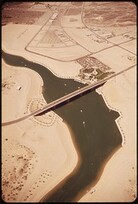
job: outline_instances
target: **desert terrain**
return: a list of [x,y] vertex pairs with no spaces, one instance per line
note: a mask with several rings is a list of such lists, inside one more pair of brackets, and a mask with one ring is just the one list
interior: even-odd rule
[[[137,196],[136,181],[137,172],[136,153],[137,148],[136,143],[136,42],[136,5],[130,2],[27,2],[25,3],[7,3],[3,4],[2,13],[2,50],[8,54],[20,56],[26,59],[44,66],[48,69],[56,76],[65,79],[73,79],[85,84],[89,84],[99,80],[113,73],[116,73],[132,66],[132,69],[108,81],[101,87],[96,90],[98,94],[102,96],[108,108],[116,111],[121,115],[116,119],[116,124],[122,136],[122,147],[114,153],[108,161],[100,178],[96,185],[88,189],[78,202],[131,202],[135,200]],[[5,202],[37,202],[78,167],[79,156],[68,126],[64,123],[64,119],[58,116],[53,110],[40,116],[34,116],[8,126],[2,126],[2,197]],[[43,107],[47,102],[43,95],[43,81],[40,75],[36,72],[24,66],[21,67],[9,65],[2,59],[2,123],[14,120]]]

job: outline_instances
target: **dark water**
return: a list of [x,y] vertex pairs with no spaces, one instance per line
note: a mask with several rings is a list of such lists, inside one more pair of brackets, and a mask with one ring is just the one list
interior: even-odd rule
[[[95,90],[89,93],[82,96],[77,99],[58,108],[54,110],[59,116],[63,118],[64,122],[67,124],[71,131],[72,137],[80,157],[80,164],[76,170],[71,174],[58,186],[54,189],[41,200],[44,202],[68,202],[73,201],[77,199],[78,193],[82,192],[83,196],[83,190],[90,185],[92,186],[98,178],[102,171],[106,161],[121,145],[122,141],[122,138],[118,128],[114,120],[119,117],[119,113],[114,111],[110,111],[110,112],[103,99]],[[86,86],[71,79],[62,79],[55,76],[45,67],[41,65],[27,60],[21,57],[7,54],[2,51],[2,56],[6,63],[15,66],[26,67],[34,70],[40,74],[44,82],[43,94],[45,99],[48,103],[56,99],[77,89]]]

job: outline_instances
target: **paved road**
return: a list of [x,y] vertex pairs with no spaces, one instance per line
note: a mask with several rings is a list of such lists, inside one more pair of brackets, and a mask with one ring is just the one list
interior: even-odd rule
[[70,99],[74,98],[74,97],[79,95],[87,91],[92,89],[97,88],[101,85],[102,85],[106,82],[112,78],[117,76],[135,67],[135,65],[132,66],[112,75],[98,82],[96,82],[93,84],[88,85],[71,93],[64,96],[50,103],[38,110],[24,116],[18,119],[7,122],[3,122],[2,125],[3,126],[14,124],[14,123],[19,122],[32,116],[34,116],[44,113],[42,112],[47,112],[51,110],[53,109],[51,108],[56,108],[56,106],[60,104],[64,105],[63,103],[68,101]]

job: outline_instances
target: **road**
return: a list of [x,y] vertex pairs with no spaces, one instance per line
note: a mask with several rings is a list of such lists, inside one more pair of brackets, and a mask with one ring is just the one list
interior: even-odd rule
[[75,97],[92,89],[98,88],[99,86],[104,84],[106,82],[112,78],[117,76],[135,67],[137,65],[133,65],[133,66],[127,68],[117,73],[113,74],[110,76],[98,82],[96,82],[92,84],[86,86],[82,88],[78,89],[75,91],[62,97],[58,99],[53,101],[45,106],[38,110],[28,114],[22,117],[11,121],[5,122],[2,123],[2,126],[10,125],[21,121],[28,118],[32,116],[34,116],[44,113],[42,112],[47,112],[52,110],[52,108],[56,108],[56,106],[61,105],[59,104],[64,105],[63,103],[67,102],[70,99],[75,98]]

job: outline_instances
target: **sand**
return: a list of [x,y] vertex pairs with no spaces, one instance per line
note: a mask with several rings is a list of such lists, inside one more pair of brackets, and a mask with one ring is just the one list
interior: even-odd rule
[[[3,175],[5,201],[38,201],[51,189],[72,171],[76,166],[78,159],[76,151],[72,142],[70,133],[67,127],[57,115],[53,113],[50,121],[48,115],[43,118],[31,118],[16,124],[2,128],[3,133],[2,137]],[[124,74],[113,79],[107,82],[103,87],[98,89],[98,93],[102,95],[106,103],[110,108],[119,112],[120,116],[116,121],[122,135],[122,146],[111,158],[106,165],[103,173],[98,183],[78,201],[98,202],[101,201],[110,202],[114,201],[123,202],[133,201],[136,196],[136,71],[133,69]],[[2,93],[2,119],[4,122],[19,117],[28,111],[36,105],[30,105],[35,101],[39,102],[44,100],[41,92],[42,80],[38,74],[28,69],[19,69],[16,67],[11,67],[3,63],[4,71],[2,77],[3,81],[7,80],[11,82],[10,73],[16,84],[11,83],[11,89],[6,88]],[[33,32],[34,35],[39,30],[40,26],[32,25],[27,27],[16,25],[7,25],[2,28],[2,33],[3,37],[2,44],[2,49],[9,53],[25,57],[27,59],[36,62],[45,66],[53,72],[57,76],[63,78],[75,78],[78,74],[81,66],[73,61],[67,63],[55,60],[32,53],[29,53],[24,50],[26,45],[30,40]],[[120,71],[123,65],[130,66],[136,63],[132,60],[130,61],[126,52],[121,50],[121,57],[124,53],[125,58],[122,57],[121,66],[118,60],[120,48],[110,48],[109,51],[99,53],[94,55],[101,61],[113,66],[114,71]],[[20,38],[18,36],[27,29],[27,33]],[[113,63],[111,58],[114,53],[116,58]],[[22,86],[22,89],[19,91],[17,86]],[[12,164],[8,165],[10,159]],[[19,165],[17,169],[17,161]],[[8,34],[10,32],[10,39]],[[109,53],[111,56],[109,59]],[[117,66],[118,70],[115,70]],[[134,56],[129,53],[129,55]]]
[[[68,127],[63,123],[62,119],[53,112],[52,111],[49,118],[49,113],[44,116],[34,117],[9,126],[3,126],[2,129],[2,173],[3,183],[2,187],[3,191],[3,197],[5,201],[32,201],[37,202],[49,191],[75,168],[78,160],[78,157],[72,141]],[[3,70],[2,81],[9,85],[3,87],[2,94],[2,121],[9,121],[20,117],[29,112],[32,101],[36,100],[40,103],[44,99],[41,92],[42,80],[38,74],[32,70],[21,68],[9,66],[2,62]],[[20,85],[22,88],[19,90],[16,88]]]
[[[73,78],[79,74],[79,70],[81,69],[81,66],[77,63],[73,61],[65,62],[60,61],[52,59],[53,58],[46,57],[33,53],[32,53],[25,51],[26,44],[27,45],[30,41],[30,40],[32,37],[34,35],[39,31],[40,27],[41,26],[35,25],[26,26],[28,25],[21,25],[9,24],[3,27],[2,28],[2,34],[3,38],[2,43],[2,48],[5,52],[16,55],[24,57],[29,60],[38,63],[40,63],[45,66],[52,71],[52,73],[56,75],[57,77],[66,78]],[[20,34],[23,33],[25,32],[24,36]],[[10,39],[8,34],[8,33],[10,33]]]
[[137,196],[136,187],[136,178],[137,174],[136,165],[136,153],[137,149],[136,144],[136,66],[134,69],[130,70],[123,75],[117,76],[116,78],[109,81],[101,88],[96,91],[102,95],[106,103],[109,108],[117,111],[120,113],[120,117],[116,121],[117,124],[121,132],[122,136],[122,146],[119,150],[118,149],[105,166],[104,171],[99,181],[84,197],[80,199],[80,202],[90,201],[93,202],[131,202],[135,200]]

